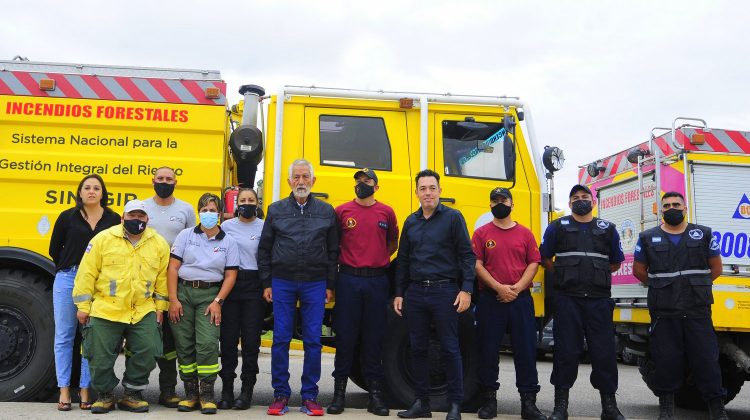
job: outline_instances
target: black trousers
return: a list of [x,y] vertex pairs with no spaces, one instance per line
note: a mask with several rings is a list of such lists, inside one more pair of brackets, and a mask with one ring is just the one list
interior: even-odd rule
[[389,285],[387,276],[362,277],[339,273],[336,285],[336,302],[333,322],[336,335],[336,353],[334,366],[333,377],[339,379],[345,379],[349,377],[354,359],[354,351],[359,342],[362,356],[362,373],[366,381],[376,380],[381,382],[384,378],[382,359],[382,344],[387,318],[387,302]]
[[484,388],[499,390],[499,352],[506,333],[510,333],[516,377],[516,387],[520,393],[538,393],[540,389],[536,365],[536,352],[537,332],[534,314],[534,305],[531,293],[527,290],[518,295],[516,299],[507,303],[498,301],[496,294],[486,291],[481,291],[478,295],[478,300],[476,306],[476,321],[477,343],[479,350],[478,378],[480,385]]
[[447,400],[451,403],[461,403],[463,399],[463,375],[462,356],[460,350],[458,332],[458,314],[453,304],[460,290],[454,282],[426,287],[415,284],[411,284],[404,298],[404,305],[403,312],[407,322],[410,338],[413,376],[415,391],[415,398],[425,399],[429,397],[430,374],[429,351],[430,347],[431,325],[435,328],[441,347],[442,364],[447,374]]
[[224,383],[232,382],[236,376],[236,370],[238,363],[238,343],[241,344],[242,366],[240,378],[242,382],[250,382],[254,384],[259,371],[258,360],[260,343],[267,303],[262,297],[262,287],[256,271],[240,270],[235,286],[222,307],[222,317],[220,329],[220,350],[222,366],[219,375]]
[[618,374],[615,348],[613,319],[614,301],[609,298],[573,297],[557,293],[554,298],[554,318],[553,331],[554,339],[553,368],[550,382],[556,387],[569,390],[577,380],[578,367],[584,344],[585,337],[592,368],[590,380],[593,387],[606,394],[614,394],[618,387]]
[[674,393],[683,386],[685,366],[689,366],[695,377],[695,384],[706,401],[716,398],[725,396],[726,392],[722,385],[722,378],[718,360],[719,352],[716,335],[710,318],[688,319],[656,318],[651,321],[649,346],[655,369],[653,380],[653,387],[657,395],[665,393]]

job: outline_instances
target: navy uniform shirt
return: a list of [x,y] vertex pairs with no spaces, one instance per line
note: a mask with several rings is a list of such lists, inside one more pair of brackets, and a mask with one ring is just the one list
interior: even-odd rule
[[399,244],[397,259],[396,284],[396,296],[402,298],[410,282],[434,281],[447,279],[456,281],[462,291],[472,293],[475,276],[475,266],[476,258],[474,254],[464,218],[459,211],[439,204],[430,218],[425,220],[421,208],[406,219]]
[[[648,265],[647,255],[642,251],[642,244],[640,236],[635,247],[634,256],[634,260]],[[715,238],[712,238],[709,249],[708,258],[716,257],[721,256],[720,246],[719,245]],[[678,234],[670,234],[666,232],[665,233],[674,246],[678,245],[680,240],[682,236],[682,233]]]
[[[543,236],[542,242],[540,246],[540,253],[543,258],[551,258],[555,256],[556,252],[555,246],[556,242],[556,231],[554,225],[550,224],[547,228]],[[609,260],[610,264],[618,264],[623,262],[625,258],[621,247],[619,234],[616,229],[613,231],[612,240],[610,245]],[[570,223],[576,224],[581,231],[587,230],[593,225],[593,221],[586,223],[580,223],[569,217]]]

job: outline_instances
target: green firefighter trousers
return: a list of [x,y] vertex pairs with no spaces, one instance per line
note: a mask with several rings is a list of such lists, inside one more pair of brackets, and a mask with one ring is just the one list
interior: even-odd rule
[[102,318],[90,317],[89,322],[83,329],[83,343],[84,355],[89,361],[92,388],[98,392],[108,392],[113,390],[119,381],[114,371],[114,366],[119,352],[119,348],[122,337],[126,339],[128,348],[133,356],[126,358],[125,369],[122,383],[124,388],[131,390],[143,390],[147,388],[150,372],[154,369],[156,357],[160,357],[162,352],[162,343],[155,312],[151,312],[138,322],[134,324],[130,324],[110,321]]
[[203,315],[207,308],[213,301],[219,291],[219,286],[203,289],[190,287],[180,283],[177,290],[178,299],[182,305],[183,315],[179,322],[171,324],[177,354],[180,376],[182,380],[199,379],[206,382],[214,382],[220,369],[218,364],[220,327],[210,323],[210,315]]

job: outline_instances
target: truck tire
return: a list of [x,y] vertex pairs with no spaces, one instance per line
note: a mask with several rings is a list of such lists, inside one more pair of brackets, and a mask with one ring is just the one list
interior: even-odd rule
[[[674,396],[676,406],[683,408],[695,410],[707,410],[707,404],[703,399],[695,383],[692,373],[688,373],[682,387]],[[720,355],[720,364],[722,371],[722,385],[726,390],[727,394],[724,399],[724,404],[728,403],[737,396],[745,380],[744,375],[736,371],[731,362],[724,355]],[[654,374],[654,363],[648,355],[638,359],[639,367],[640,372],[644,381],[651,391],[654,392],[652,379]]]
[[[383,359],[385,375],[386,388],[389,398],[389,402],[392,407],[406,407],[412,403],[414,397],[413,382],[411,368],[409,335],[406,320],[396,315],[392,307],[389,310],[388,327],[383,349]],[[475,400],[479,390],[477,383],[476,372],[478,360],[474,343],[475,334],[473,306],[459,316],[459,341],[462,355],[464,380],[464,409],[470,409],[471,402]],[[430,395],[431,407],[433,411],[447,411],[448,405],[446,398],[447,388],[445,371],[440,360],[440,344],[434,332],[430,344]]]
[[51,284],[39,275],[19,269],[0,269],[0,401],[46,401],[57,391],[54,364],[54,325]]

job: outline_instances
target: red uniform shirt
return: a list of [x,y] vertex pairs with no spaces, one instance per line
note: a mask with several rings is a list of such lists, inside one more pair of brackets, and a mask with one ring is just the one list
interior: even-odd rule
[[[491,222],[484,225],[475,231],[472,240],[472,246],[477,259],[482,262],[484,266],[496,281],[501,284],[512,285],[518,282],[529,264],[541,262],[539,250],[532,232],[527,228],[519,224],[507,229],[502,229]],[[480,280],[479,285],[481,290],[486,288]]]
[[360,268],[383,268],[388,266],[390,262],[390,255],[387,248],[387,242],[398,241],[399,229],[395,213],[392,208],[379,202],[369,207],[360,205],[355,200],[338,206],[335,210],[341,231],[339,264]]

